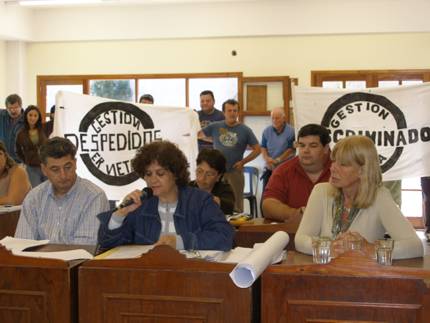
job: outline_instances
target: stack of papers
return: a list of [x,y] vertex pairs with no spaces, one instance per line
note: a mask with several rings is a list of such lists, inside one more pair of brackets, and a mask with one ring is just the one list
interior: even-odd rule
[[45,252],[23,251],[28,248],[49,244],[49,240],[35,240],[15,238],[8,236],[0,240],[0,244],[12,252],[12,254],[19,256],[24,256],[29,257],[40,258],[57,259],[67,261],[81,259],[91,259],[94,257],[89,252],[83,249],[70,250],[64,251],[49,252]]

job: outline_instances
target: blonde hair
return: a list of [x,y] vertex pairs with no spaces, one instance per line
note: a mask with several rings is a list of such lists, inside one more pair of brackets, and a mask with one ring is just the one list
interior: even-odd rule
[[[359,185],[358,192],[353,202],[353,207],[360,208],[367,208],[372,205],[376,197],[377,192],[381,185],[382,181],[382,177],[378,154],[374,144],[370,138],[363,136],[351,136],[343,139],[336,143],[331,154],[331,159],[341,164],[348,165],[355,164],[361,168],[360,184]],[[334,195],[338,196],[342,193],[341,189],[335,189]]]

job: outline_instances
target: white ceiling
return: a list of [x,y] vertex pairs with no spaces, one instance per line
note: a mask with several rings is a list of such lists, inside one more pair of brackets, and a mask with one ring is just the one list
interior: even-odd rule
[[[225,3],[229,2],[233,3],[238,2],[260,2],[265,0],[91,0],[95,2],[99,1],[100,3],[83,4],[84,0],[68,0],[69,4],[64,4],[60,3],[64,0],[47,0],[51,3],[43,6],[44,7],[72,6],[76,7],[89,6],[87,5],[95,6],[121,6],[144,5],[162,5],[181,4],[185,4],[212,3]],[[19,5],[20,0],[4,0],[0,1],[7,5]],[[34,6],[40,7],[40,3],[48,1],[46,0],[26,0],[27,3],[34,3]]]
[[5,4],[0,1],[0,39],[40,42],[65,41],[130,40],[231,37],[279,36],[294,35],[351,34],[421,32],[430,32],[430,0],[246,0],[114,0],[100,6],[40,8],[33,9],[23,8],[15,4]]

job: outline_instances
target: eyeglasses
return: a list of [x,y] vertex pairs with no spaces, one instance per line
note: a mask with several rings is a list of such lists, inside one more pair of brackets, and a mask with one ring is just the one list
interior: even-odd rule
[[204,177],[202,176],[209,177],[214,177],[218,175],[217,172],[209,171],[204,171],[203,169],[199,168],[197,168],[196,171],[196,175],[200,177]]

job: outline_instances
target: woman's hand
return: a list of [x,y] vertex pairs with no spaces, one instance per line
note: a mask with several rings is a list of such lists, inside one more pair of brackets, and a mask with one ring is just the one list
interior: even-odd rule
[[155,246],[164,245],[168,245],[173,248],[176,249],[176,236],[171,234],[167,234],[165,235],[161,235],[159,239],[155,244]]
[[131,212],[135,210],[142,205],[141,199],[142,191],[138,190],[135,190],[124,197],[122,204],[126,201],[131,200],[134,202],[131,205],[121,208],[114,212],[115,215],[120,216],[126,216]]
[[359,249],[359,248],[370,258],[374,258],[375,251],[374,249],[374,245],[370,243],[365,239],[357,232],[352,231],[348,231],[340,234],[332,243],[332,253],[334,257],[336,257],[345,252],[354,248]]
[[219,197],[215,196],[213,196],[213,198],[214,202],[218,204],[219,205],[221,205],[221,201]]

